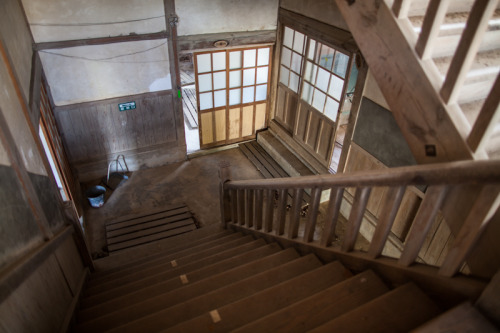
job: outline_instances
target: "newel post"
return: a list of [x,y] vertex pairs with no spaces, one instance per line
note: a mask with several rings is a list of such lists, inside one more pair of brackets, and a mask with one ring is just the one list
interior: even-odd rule
[[231,221],[231,206],[229,190],[224,188],[225,183],[231,180],[231,175],[230,164],[224,161],[219,164],[219,176],[220,182],[219,186],[220,200],[220,206],[221,222],[223,227],[226,228],[227,226],[227,222]]

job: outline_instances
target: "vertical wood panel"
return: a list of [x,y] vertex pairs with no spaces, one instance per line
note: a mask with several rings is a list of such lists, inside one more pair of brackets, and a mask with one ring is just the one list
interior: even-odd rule
[[200,124],[200,128],[202,135],[201,141],[203,145],[207,145],[213,142],[214,141],[213,134],[213,123],[212,112],[207,112],[205,113],[201,113],[200,116],[201,120]]
[[223,109],[222,110],[218,110],[214,112],[215,114],[215,125],[216,131],[215,133],[216,137],[216,141],[225,141],[226,139],[226,111],[227,110]]
[[240,109],[239,107],[237,108],[231,108],[229,111],[229,134],[228,138],[229,140],[238,139],[240,136],[240,120],[241,122],[240,115]]
[[255,124],[255,129],[256,131],[262,129],[266,127],[266,113],[267,103],[261,103],[263,104],[258,104],[256,105]]
[[253,133],[253,127],[254,111],[254,107],[252,104],[251,106],[247,106],[243,107],[242,116],[242,131],[241,135],[242,137],[251,136]]

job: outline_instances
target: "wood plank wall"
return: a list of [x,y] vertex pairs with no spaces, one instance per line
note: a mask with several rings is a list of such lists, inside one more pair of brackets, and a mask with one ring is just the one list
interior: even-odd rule
[[[177,120],[173,108],[172,91],[150,93],[66,106],[59,106],[54,109],[58,127],[70,162],[77,171],[79,179],[83,181],[105,175],[107,170],[107,164],[121,153],[126,156],[129,167],[136,170],[144,166],[152,166],[152,159],[158,164],[178,161],[184,158],[185,152],[185,139],[178,137],[178,124],[183,122]],[[135,101],[136,109],[124,111],[119,111],[118,104]],[[157,159],[160,153],[160,161]]]

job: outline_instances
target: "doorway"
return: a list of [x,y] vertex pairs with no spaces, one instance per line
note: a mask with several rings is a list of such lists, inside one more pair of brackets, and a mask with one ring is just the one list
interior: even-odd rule
[[198,126],[198,109],[196,97],[195,79],[193,61],[193,54],[182,54],[179,59],[179,66],[181,82],[182,101],[184,117],[185,137],[186,141],[187,153],[190,154],[200,150]]

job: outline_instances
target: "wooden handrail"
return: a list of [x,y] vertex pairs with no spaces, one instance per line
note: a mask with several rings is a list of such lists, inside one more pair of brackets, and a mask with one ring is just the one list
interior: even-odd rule
[[500,183],[500,160],[485,160],[483,161],[464,161],[403,167],[396,168],[331,175],[318,175],[298,177],[267,179],[245,180],[234,180],[225,182],[224,189],[294,189],[318,187],[324,188],[340,186],[342,187],[375,186],[429,185],[477,184],[488,183]]

